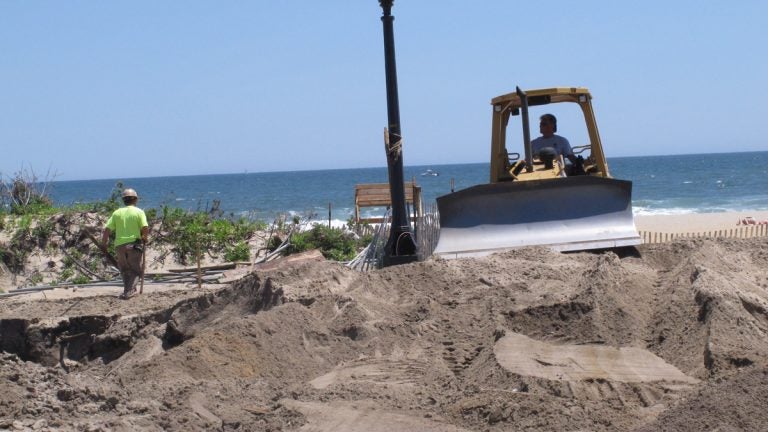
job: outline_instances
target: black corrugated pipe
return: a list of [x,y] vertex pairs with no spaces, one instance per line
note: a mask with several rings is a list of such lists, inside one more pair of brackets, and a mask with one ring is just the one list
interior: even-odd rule
[[390,235],[386,245],[383,261],[384,266],[401,264],[417,260],[416,246],[410,224],[405,201],[402,147],[395,55],[393,23],[394,18],[391,14],[391,10],[394,0],[378,0],[384,12],[381,19],[383,24],[388,117],[388,144],[386,149],[390,190],[392,206],[392,211]]

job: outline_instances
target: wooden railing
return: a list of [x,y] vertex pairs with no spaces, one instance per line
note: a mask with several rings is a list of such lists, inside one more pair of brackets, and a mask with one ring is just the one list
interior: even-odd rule
[[661,243],[670,242],[676,239],[685,238],[743,238],[764,237],[768,236],[768,224],[762,224],[758,225],[747,225],[732,229],[714,230],[702,232],[682,233],[665,233],[661,232],[639,231],[644,244],[655,243]]

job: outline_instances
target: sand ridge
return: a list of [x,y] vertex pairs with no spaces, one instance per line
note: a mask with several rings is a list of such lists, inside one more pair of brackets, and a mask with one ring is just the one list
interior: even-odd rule
[[[389,430],[703,430],[761,430],[768,418],[758,407],[768,402],[765,360],[768,350],[768,239],[693,240],[639,247],[637,255],[610,252],[561,254],[542,248],[521,249],[477,259],[433,260],[359,274],[332,262],[304,262],[252,273],[218,290],[152,292],[123,303],[108,295],[71,299],[0,302],[0,326],[5,353],[0,368],[0,427],[32,427],[36,421],[65,430],[373,430],[389,422]],[[508,355],[525,355],[526,369],[510,365]]]

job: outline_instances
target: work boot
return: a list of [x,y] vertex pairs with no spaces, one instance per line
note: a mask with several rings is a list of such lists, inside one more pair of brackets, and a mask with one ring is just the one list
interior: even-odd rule
[[131,298],[138,294],[138,291],[135,289],[132,290],[127,292],[125,292],[118,297],[121,299],[126,300]]

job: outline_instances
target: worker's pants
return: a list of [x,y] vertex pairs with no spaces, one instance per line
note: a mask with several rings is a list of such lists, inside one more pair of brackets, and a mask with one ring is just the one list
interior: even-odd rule
[[116,251],[118,266],[123,280],[124,288],[124,294],[128,295],[134,293],[136,290],[136,286],[142,273],[141,263],[142,261],[142,252],[138,251],[133,248],[133,243],[117,246]]

